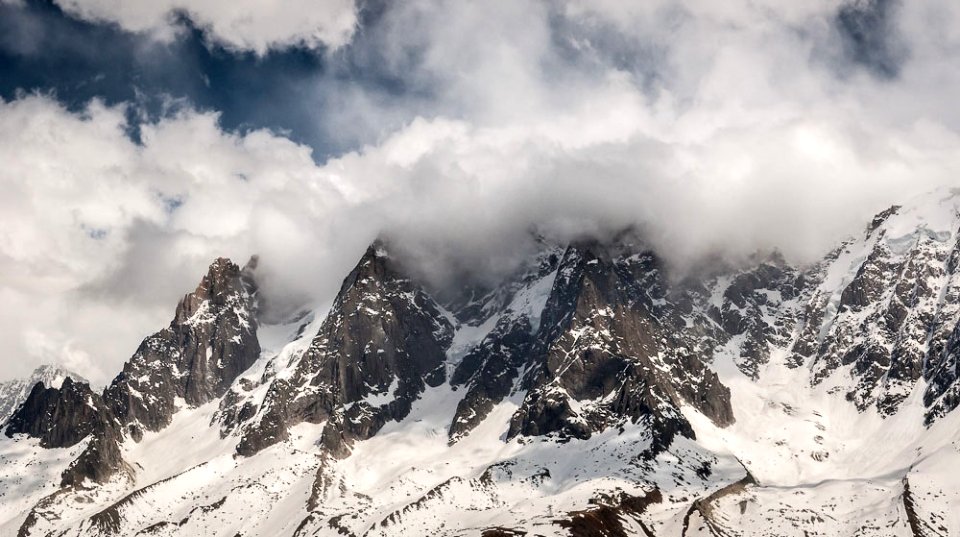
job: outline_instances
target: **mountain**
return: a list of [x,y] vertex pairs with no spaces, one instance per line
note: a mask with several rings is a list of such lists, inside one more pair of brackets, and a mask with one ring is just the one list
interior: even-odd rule
[[960,191],[938,191],[886,210],[814,265],[794,267],[776,253],[758,255],[748,263],[677,272],[632,229],[607,240],[547,243],[500,283],[439,291],[411,275],[388,242],[376,241],[362,254],[331,305],[309,309],[275,325],[260,318],[255,257],[245,267],[217,258],[196,289],[179,302],[170,325],[144,340],[116,378],[99,394],[79,379],[32,386],[0,435],[0,535],[254,535],[701,536],[947,536],[960,534],[960,486],[952,476],[960,450]]
[[38,382],[47,387],[59,388],[67,377],[79,382],[87,382],[81,376],[62,368],[51,365],[42,365],[34,370],[28,377],[0,383],[0,423],[5,422],[13,413],[19,405],[25,401],[33,388]]

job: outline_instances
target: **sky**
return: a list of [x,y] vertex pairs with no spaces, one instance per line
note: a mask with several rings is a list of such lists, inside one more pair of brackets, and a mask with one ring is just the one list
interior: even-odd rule
[[178,299],[193,288],[213,258],[224,255],[240,263],[258,253],[263,294],[288,308],[328,301],[366,246],[378,236],[389,236],[421,272],[440,281],[469,269],[492,275],[509,269],[529,246],[531,229],[563,241],[636,227],[671,265],[682,268],[719,255],[735,260],[776,247],[795,263],[810,263],[892,204],[941,186],[960,186],[960,12],[955,0],[646,0],[491,0],[486,2],[431,0],[0,0],[0,368],[0,380],[24,375],[40,363],[59,363],[102,385],[110,380],[144,337],[168,324]]

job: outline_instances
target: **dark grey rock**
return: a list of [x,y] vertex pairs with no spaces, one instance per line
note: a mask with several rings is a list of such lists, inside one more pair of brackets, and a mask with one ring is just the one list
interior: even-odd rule
[[25,433],[40,438],[43,447],[68,447],[89,436],[87,447],[62,475],[63,486],[82,486],[88,479],[102,483],[126,467],[122,460],[120,446],[127,434],[135,441],[139,441],[144,430],[158,430],[168,425],[175,411],[175,400],[180,397],[189,405],[196,406],[223,396],[237,377],[259,358],[260,349],[256,336],[256,291],[251,272],[256,263],[255,257],[244,271],[228,260],[222,258],[215,261],[195,291],[182,298],[171,325],[146,339],[133,357],[102,395],[93,393],[88,386],[67,378],[59,390],[36,385],[29,398],[11,419],[7,434]]
[[459,403],[449,430],[451,442],[455,441],[466,434],[482,422],[496,405],[509,395],[519,375],[520,368],[528,362],[535,340],[530,320],[526,316],[514,317],[508,315],[502,318],[488,336],[475,348],[464,357],[451,378],[451,385],[465,387],[467,391]]
[[[437,386],[447,379],[444,368],[445,352],[452,339],[453,326],[422,287],[410,280],[386,251],[384,244],[377,242],[370,247],[344,282],[330,312],[308,349],[300,359],[290,380],[273,381],[263,402],[261,420],[247,427],[237,450],[240,455],[251,455],[286,438],[288,427],[304,421],[314,423],[327,422],[324,444],[336,447],[335,454],[342,454],[355,439],[367,438],[390,420],[400,420],[408,413],[411,405],[427,386]],[[375,395],[390,402],[374,406],[361,403],[366,398]],[[363,409],[362,419],[354,414]]]
[[35,385],[24,403],[14,412],[9,421],[5,432],[8,437],[18,434],[24,434],[39,439],[42,447],[49,448],[63,448],[75,445],[102,426],[108,419],[104,412],[102,401],[99,395],[92,392],[88,384],[75,382],[69,377],[63,381],[61,388],[47,388],[41,382]]
[[629,421],[649,423],[653,439],[652,452],[666,448],[677,433],[692,437],[694,433],[679,409],[682,404],[690,404],[722,426],[733,422],[729,391],[699,357],[688,351],[680,334],[682,319],[668,300],[667,285],[660,262],[652,253],[623,255],[608,246],[589,244],[569,247],[561,262],[554,287],[546,305],[531,364],[522,384],[529,390],[523,404],[512,418],[507,437],[556,434],[562,437],[585,438],[602,429]]
[[259,358],[260,348],[256,333],[256,288],[252,275],[255,259],[243,270],[227,259],[220,258],[213,263],[194,292],[185,295],[177,307],[174,319],[169,326],[144,340],[134,355],[104,393],[106,403],[123,424],[134,424],[147,430],[158,430],[168,425],[176,410],[174,401],[181,397],[189,406],[198,406],[223,396],[237,377],[246,370]]

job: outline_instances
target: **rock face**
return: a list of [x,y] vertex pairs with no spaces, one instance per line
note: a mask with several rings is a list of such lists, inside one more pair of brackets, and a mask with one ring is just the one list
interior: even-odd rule
[[329,314],[307,350],[301,355],[290,379],[277,379],[270,386],[259,412],[259,421],[248,426],[237,449],[239,454],[250,455],[287,437],[289,427],[301,422],[326,423],[322,444],[335,456],[346,456],[352,441],[372,437],[388,420],[401,420],[426,386],[436,386],[446,381],[445,352],[452,339],[453,326],[434,300],[400,271],[381,243],[376,243],[369,248],[344,282]]
[[546,248],[531,264],[494,292],[478,300],[454,307],[458,316],[476,324],[494,321],[494,327],[476,345],[469,349],[457,365],[450,381],[451,385],[466,388],[466,393],[459,403],[448,433],[452,444],[467,434],[484,420],[492,409],[506,397],[517,390],[516,382],[522,370],[530,365],[544,307],[557,273],[561,252],[554,248]]
[[252,276],[256,263],[255,257],[243,270],[227,259],[219,258],[212,264],[195,291],[185,296],[178,304],[174,318],[169,326],[144,340],[137,351],[104,393],[104,400],[121,422],[137,437],[143,429],[155,431],[167,426],[175,411],[175,401],[179,398],[191,406],[197,406],[223,396],[238,375],[250,367],[259,358],[260,348],[256,333],[256,289]]
[[565,437],[586,438],[606,427],[643,420],[651,426],[652,455],[668,446],[676,433],[693,438],[693,431],[680,411],[680,405],[689,404],[722,426],[733,422],[729,391],[699,357],[685,347],[678,336],[680,319],[671,314],[659,261],[650,253],[622,253],[597,244],[570,246],[564,255],[545,310],[529,368],[523,382],[528,391],[523,403],[511,421],[508,437],[541,435],[555,433]]
[[41,383],[47,387],[60,388],[65,378],[69,377],[78,382],[87,382],[81,376],[57,366],[49,365],[43,365],[34,370],[29,377],[0,383],[0,424],[6,421],[27,398],[36,384]]
[[745,374],[754,379],[758,377],[760,367],[770,360],[771,349],[782,347],[790,343],[797,314],[794,301],[805,288],[806,279],[802,272],[786,264],[781,256],[775,254],[762,261],[754,268],[742,271],[716,282],[714,291],[718,299],[708,307],[708,314],[722,329],[721,339],[742,338],[739,355],[734,359],[737,367]]
[[[821,280],[807,292],[803,329],[793,349],[799,358],[812,364],[812,383],[835,382],[841,371],[855,382],[843,389],[847,397],[861,409],[874,405],[883,415],[895,414],[922,377],[928,382],[924,396],[929,422],[956,406],[955,339],[953,335],[960,320],[960,279],[956,274],[960,246],[957,230],[960,226],[957,195],[926,199],[921,206],[893,207],[877,216],[868,227],[863,237],[846,243],[811,272]],[[847,282],[841,279],[844,274],[853,274]]]
[[[925,420],[929,424],[960,406],[960,323],[955,327],[946,343],[940,351],[930,353],[935,360],[930,361],[924,372],[925,377],[928,383],[923,398],[924,403],[929,409]],[[956,294],[952,298],[956,300]]]
[[535,340],[534,330],[528,317],[521,316],[517,318],[503,318],[483,341],[466,356],[455,371],[450,383],[455,386],[466,386],[467,392],[458,404],[455,416],[449,428],[449,436],[453,443],[482,422],[493,408],[498,403],[511,393],[520,370],[529,360]]
[[124,468],[119,446],[120,432],[115,417],[103,401],[102,397],[92,391],[87,383],[73,381],[71,377],[66,377],[59,388],[52,387],[48,388],[41,383],[37,383],[26,400],[10,418],[5,433],[9,438],[19,433],[40,439],[40,445],[46,448],[65,448],[73,446],[84,440],[89,441],[79,458],[71,463],[61,476],[61,486],[82,487],[88,479],[102,483]]
[[62,476],[62,484],[79,486],[87,479],[102,483],[124,468],[120,447],[127,435],[139,442],[144,430],[157,431],[168,425],[176,409],[176,401],[181,398],[188,406],[197,406],[223,396],[238,375],[250,367],[259,356],[260,348],[256,335],[256,288],[251,276],[256,264],[255,258],[242,270],[229,260],[220,258],[213,263],[194,292],[187,295],[181,300],[170,326],[147,338],[102,395],[93,393],[88,385],[65,378],[60,389],[36,385],[25,402],[10,419],[7,434],[25,433],[38,438],[44,447],[69,447],[89,437],[89,441],[78,459],[69,466]]
[[88,384],[75,382],[68,376],[62,383],[61,388],[45,387],[42,382],[35,385],[26,400],[13,415],[9,421],[6,430],[6,435],[25,434],[38,439],[43,447],[52,448],[70,447],[78,443],[94,431],[103,428],[106,417],[100,396],[92,392]]

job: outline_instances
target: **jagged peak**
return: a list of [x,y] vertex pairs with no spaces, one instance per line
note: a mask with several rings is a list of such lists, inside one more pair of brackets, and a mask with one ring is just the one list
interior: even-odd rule
[[242,269],[230,259],[225,257],[218,257],[210,265],[207,272],[203,277],[194,291],[185,295],[178,304],[173,324],[181,324],[187,322],[209,302],[217,306],[225,305],[231,297],[245,293],[251,295],[256,292],[256,283],[253,275],[259,262],[259,257],[254,254]]
[[76,373],[54,364],[42,364],[36,368],[27,378],[28,381],[42,382],[46,385],[54,387],[59,387],[65,380],[70,379],[76,382],[89,384],[89,381],[82,376]]
[[391,251],[392,247],[387,239],[380,237],[378,237],[368,245],[363,254],[358,261],[357,266],[361,266],[368,262],[379,260],[382,261],[393,258]]
[[259,255],[253,254],[242,268],[227,257],[218,257],[209,265],[207,273],[202,278],[193,294],[204,295],[214,298],[237,290],[237,283],[254,276],[260,261]]
[[378,238],[369,245],[352,270],[344,280],[338,293],[338,297],[342,299],[349,290],[368,278],[382,279],[386,277],[397,277],[401,274],[396,269],[395,258],[390,254],[387,241],[382,238]]
[[373,241],[368,248],[367,252],[374,257],[383,258],[387,258],[391,257],[390,250],[389,241],[383,237],[379,237]]
[[221,293],[225,288],[230,286],[234,278],[239,278],[241,269],[238,265],[228,258],[223,257],[219,257],[210,264],[207,274],[202,279],[195,292],[197,294],[209,294],[213,297]]
[[40,439],[43,447],[68,447],[76,444],[96,429],[103,420],[102,412],[98,401],[94,400],[96,396],[87,383],[75,381],[69,377],[65,377],[60,387],[48,386],[42,381],[37,382],[32,388],[28,396],[9,419],[4,433],[9,437],[21,433]]
[[960,226],[960,188],[949,188],[943,187],[915,197],[900,205],[894,205],[876,215],[867,228],[866,238],[871,239],[879,232],[888,240],[896,240],[921,232],[944,239],[955,234]]
[[874,233],[887,219],[898,212],[903,207],[900,205],[893,205],[887,209],[878,213],[867,227],[866,236],[868,237]]

